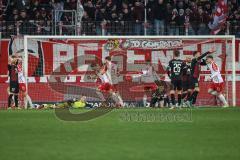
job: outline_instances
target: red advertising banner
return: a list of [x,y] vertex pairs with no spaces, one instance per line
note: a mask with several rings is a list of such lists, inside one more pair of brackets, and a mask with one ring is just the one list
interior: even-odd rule
[[[229,42],[225,43],[225,40],[209,40],[205,41],[195,40],[151,40],[146,39],[144,40],[124,40],[124,44],[121,39],[117,42],[109,43],[108,40],[68,40],[64,41],[58,40],[35,41],[29,42],[28,50],[29,54],[28,65],[28,78],[29,93],[33,100],[37,102],[51,102],[60,101],[65,98],[63,93],[56,91],[52,91],[49,87],[49,82],[59,84],[59,88],[64,83],[73,84],[79,86],[85,86],[96,87],[97,83],[90,78],[89,77],[92,73],[88,66],[92,63],[100,63],[108,55],[115,57],[113,60],[118,66],[121,75],[119,78],[119,89],[122,94],[124,100],[132,101],[141,99],[142,95],[144,91],[140,89],[139,92],[133,89],[134,97],[130,92],[132,87],[136,87],[139,82],[125,82],[124,75],[128,74],[132,75],[136,74],[144,68],[146,60],[150,60],[158,74],[166,74],[166,68],[172,57],[172,54],[175,49],[179,49],[181,51],[183,60],[186,56],[191,56],[193,52],[197,50],[202,53],[207,51],[212,45],[215,45],[217,50],[214,56],[215,60],[221,69],[222,74],[231,74],[232,69],[231,60],[231,43]],[[22,40],[1,40],[0,67],[0,93],[1,91],[0,101],[3,105],[6,103],[8,82],[7,71],[8,56],[23,48]],[[206,105],[209,101],[210,97],[207,93],[208,82],[206,82],[207,77],[206,76],[209,72],[206,67],[202,67],[201,81],[200,85],[201,91],[198,101],[198,105]],[[240,54],[240,40],[236,40],[236,77],[237,85],[240,84],[240,62],[239,58]],[[231,98],[231,81],[227,85],[229,98]],[[141,83],[152,83],[144,79]],[[50,75],[54,75],[54,78],[49,78]],[[239,99],[236,104],[240,105]],[[57,79],[58,76],[63,78]],[[130,91],[126,90],[130,87]]]

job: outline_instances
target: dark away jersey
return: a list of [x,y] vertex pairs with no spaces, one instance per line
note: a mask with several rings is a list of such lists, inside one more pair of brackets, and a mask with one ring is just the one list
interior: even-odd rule
[[182,76],[183,70],[185,66],[185,62],[183,60],[177,59],[173,59],[169,62],[168,69],[168,76],[169,76],[171,80],[181,80],[182,78]]
[[17,66],[15,65],[8,65],[9,76],[10,78],[10,83],[18,83],[18,77]]
[[207,52],[203,54],[197,58],[193,58],[191,64],[191,74],[193,78],[197,78],[198,80],[201,70],[201,66],[203,65],[207,65],[206,62],[206,60],[205,59],[201,59],[203,58],[210,52]]
[[182,81],[190,81],[191,77],[191,63],[186,63],[185,67],[183,68]]

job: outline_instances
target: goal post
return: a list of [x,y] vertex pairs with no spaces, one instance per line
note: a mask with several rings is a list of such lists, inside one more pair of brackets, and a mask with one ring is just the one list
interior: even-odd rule
[[[103,61],[105,56],[112,55],[110,56],[116,55],[116,61],[120,67],[121,81],[118,83],[123,83],[119,89],[123,95],[126,95],[125,90],[132,87],[129,81],[128,82],[124,79],[125,75],[132,75],[137,74],[143,69],[147,59],[151,60],[157,70],[157,74],[165,76],[166,81],[170,81],[166,75],[166,65],[172,55],[172,51],[177,49],[181,51],[182,59],[185,59],[186,56],[191,56],[193,51],[197,50],[203,53],[212,46],[216,47],[217,53],[212,55],[221,66],[221,72],[223,75],[226,82],[226,96],[231,106],[236,106],[236,71],[235,40],[235,36],[223,35],[225,36],[24,36],[24,71],[25,75],[28,80],[27,84],[27,88],[30,94],[39,94],[35,91],[33,93],[31,90],[38,90],[40,94],[48,94],[45,97],[50,99],[38,98],[41,96],[34,95],[32,100],[38,103],[43,103],[63,100],[70,97],[67,95],[76,94],[74,93],[68,93],[69,90],[74,90],[79,86],[86,86],[89,88],[96,87],[97,82],[86,78],[93,73],[88,67],[90,63],[95,59],[95,61]],[[210,83],[206,81],[206,75],[209,76],[209,72],[205,66],[200,78],[201,80],[200,87],[201,93],[198,100],[200,105],[208,105],[207,85]],[[126,101],[138,101],[142,94],[134,92],[145,92],[140,90],[141,91],[133,91],[132,95],[140,95],[131,99],[127,99],[132,96],[122,99]],[[36,75],[36,65],[40,65],[44,67],[39,75]],[[30,53],[34,48],[35,46],[36,52],[41,52],[42,64],[39,63],[39,53]],[[77,86],[70,89],[69,86],[65,89],[65,82]],[[61,82],[58,83],[56,79],[52,81],[50,79],[56,76],[60,76]],[[53,93],[45,93],[43,88],[51,87],[45,91]],[[38,54],[37,58],[32,57],[33,54]],[[55,68],[58,72],[57,74],[53,73]],[[137,83],[148,83],[144,81]],[[35,83],[39,83],[34,87],[33,87]],[[134,87],[136,85],[133,80]],[[84,58],[85,55],[89,58]],[[78,67],[72,67],[76,65]]]

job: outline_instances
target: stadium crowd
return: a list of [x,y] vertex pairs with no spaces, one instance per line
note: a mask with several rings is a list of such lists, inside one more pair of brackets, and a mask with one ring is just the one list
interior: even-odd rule
[[[186,34],[186,27],[189,35],[206,35],[211,33],[211,22],[213,21],[216,10],[216,6],[219,5],[218,0],[148,0],[145,8],[145,0],[82,0],[84,11],[82,19],[82,34],[93,35],[103,35],[101,34],[110,35],[144,35],[144,28],[147,35],[181,35]],[[13,35],[18,33],[23,34],[53,34],[54,27],[53,25],[54,17],[58,26],[65,25],[75,24],[75,20],[70,12],[56,12],[55,17],[52,11],[57,10],[77,10],[77,0],[7,0],[5,1],[0,1],[0,31],[3,32],[3,36]],[[240,36],[240,4],[239,0],[228,0],[224,9],[227,9],[226,23],[221,26],[221,31],[217,34],[225,34],[228,27],[229,34],[234,34]],[[75,28],[72,26],[68,27],[64,26],[62,34],[75,34]]]

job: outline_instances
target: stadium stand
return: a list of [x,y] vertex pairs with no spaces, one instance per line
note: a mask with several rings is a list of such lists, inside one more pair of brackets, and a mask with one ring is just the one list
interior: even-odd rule
[[[221,31],[217,31],[217,34],[233,34],[239,37],[240,35],[240,4],[238,0],[228,0],[224,6],[220,4],[225,0],[147,0],[147,2],[144,0],[82,0],[82,4],[84,9],[82,20],[81,34],[90,35],[174,35],[201,35],[216,34],[213,28],[216,27],[213,23],[216,15],[226,12],[223,23],[220,25]],[[0,1],[0,31],[3,37],[8,37],[11,35],[32,34],[37,35],[51,35],[56,34],[71,35],[75,34],[75,18],[72,18],[72,14],[65,12],[55,12],[55,16],[53,10],[76,10],[77,0],[7,0],[4,1]],[[57,23],[57,25],[53,24],[54,16]],[[65,26],[70,24],[74,26],[67,27]]]

